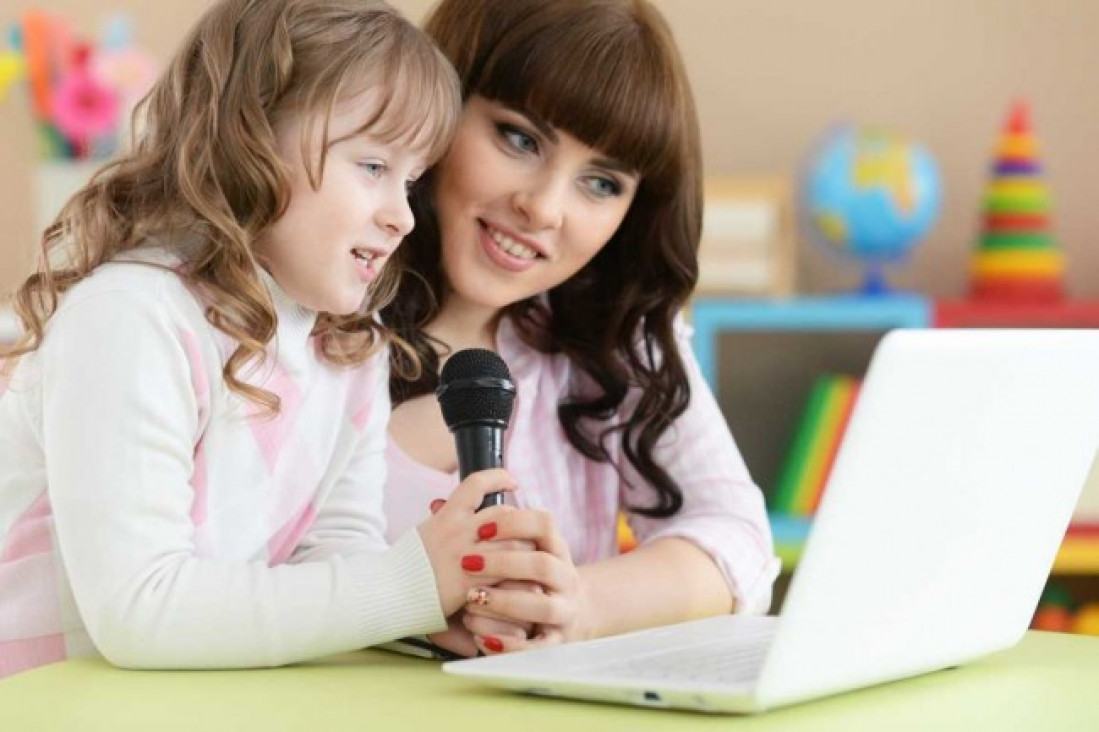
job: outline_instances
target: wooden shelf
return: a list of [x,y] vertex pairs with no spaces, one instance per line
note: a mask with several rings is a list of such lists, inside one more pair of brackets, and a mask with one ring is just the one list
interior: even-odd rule
[[1099,537],[1076,537],[1068,536],[1063,542],[1054,563],[1052,573],[1061,575],[1082,574],[1099,574]]
[[934,303],[934,327],[1007,327],[1092,328],[1099,327],[1099,301],[1072,300],[1050,303],[1019,303],[972,300],[941,300]]

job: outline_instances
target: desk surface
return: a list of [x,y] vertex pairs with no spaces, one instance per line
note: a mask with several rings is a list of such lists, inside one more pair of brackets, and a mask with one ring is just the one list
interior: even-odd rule
[[1099,638],[1032,632],[1016,647],[967,666],[750,717],[737,718],[529,697],[490,689],[442,673],[434,662],[365,650],[290,668],[223,672],[138,672],[115,669],[101,661],[81,659],[49,666],[0,681],[0,730],[59,730],[263,730],[418,730],[477,731],[555,730],[559,732],[705,729],[846,731],[871,730],[1099,730]]

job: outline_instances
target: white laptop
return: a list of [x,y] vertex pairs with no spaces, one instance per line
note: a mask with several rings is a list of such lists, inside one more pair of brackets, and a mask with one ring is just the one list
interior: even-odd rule
[[1099,440],[1099,330],[901,330],[888,333],[876,350],[780,617],[723,616],[603,639],[444,664],[446,672],[533,694],[718,712],[754,712],[951,667],[1014,645],[1027,629],[1081,489],[1093,469]]

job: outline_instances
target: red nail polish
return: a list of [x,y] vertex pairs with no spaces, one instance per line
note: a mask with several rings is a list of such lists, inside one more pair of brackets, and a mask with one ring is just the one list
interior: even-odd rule
[[480,526],[477,531],[479,539],[484,540],[489,540],[496,536],[497,532],[497,525],[494,521]]
[[490,651],[496,653],[502,652],[504,647],[501,640],[493,636],[484,636],[482,639],[483,645]]
[[484,557],[480,555],[467,555],[462,557],[461,561],[461,565],[464,570],[472,572],[482,571],[484,567]]

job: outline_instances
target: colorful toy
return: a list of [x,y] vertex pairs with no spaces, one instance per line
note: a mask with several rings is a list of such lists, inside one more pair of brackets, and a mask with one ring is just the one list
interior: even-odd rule
[[74,147],[76,158],[88,158],[88,146],[96,139],[112,133],[118,123],[119,113],[119,98],[114,90],[103,83],[89,70],[86,51],[81,53],[70,69],[52,89],[50,101],[54,125]]
[[25,66],[22,55],[14,51],[0,51],[0,103],[4,102],[10,89],[22,78],[25,72]]
[[1036,611],[1030,627],[1034,630],[1038,630],[1054,632],[1074,632],[1074,621],[1071,611],[1066,608],[1055,605],[1041,605]]
[[617,539],[619,552],[623,554],[628,552],[635,548],[637,543],[632,531],[628,524],[625,514],[619,514],[617,528]]
[[1078,610],[1073,621],[1072,628],[1072,632],[1080,634],[1099,636],[1099,603],[1088,603]]
[[22,14],[19,23],[8,32],[9,49],[0,48],[0,103],[19,79],[25,79],[29,107],[36,123],[41,158],[48,160],[102,160],[110,157],[118,146],[129,124],[129,112],[156,80],[156,64],[149,56],[132,44],[132,30],[126,18],[117,16],[106,29],[103,42],[97,45],[77,39],[64,19],[39,9],[29,9]]
[[1092,601],[1081,605],[1077,608],[1070,592],[1064,587],[1058,584],[1051,583],[1045,589],[1031,624],[1031,629],[1048,631],[1073,633],[1099,636],[1099,602]]
[[1032,302],[1060,301],[1063,295],[1064,260],[1049,230],[1050,196],[1045,184],[1035,139],[1032,134],[1029,107],[1023,102],[1017,102],[1012,109],[998,145],[984,199],[982,233],[972,262],[970,292],[972,298]]
[[1031,629],[1058,632],[1074,632],[1073,602],[1069,591],[1060,585],[1050,584],[1045,588],[1031,624]]
[[842,125],[830,132],[810,157],[803,186],[803,201],[810,236],[843,255],[856,258],[865,265],[865,277],[861,289],[863,294],[878,294],[888,291],[882,270],[884,266],[904,259],[918,241],[927,234],[937,219],[940,207],[941,185],[937,166],[927,149],[893,132]]
[[851,377],[826,373],[814,382],[791,447],[787,454],[774,495],[771,508],[776,513],[797,516],[808,516],[814,513],[818,506],[858,394],[859,382]]

